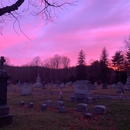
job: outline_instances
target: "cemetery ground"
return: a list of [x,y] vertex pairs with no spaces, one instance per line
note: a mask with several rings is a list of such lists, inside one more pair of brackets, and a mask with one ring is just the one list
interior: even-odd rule
[[[92,115],[90,119],[85,118],[84,116],[84,112],[80,112],[76,111],[76,107],[78,103],[73,103],[69,101],[71,96],[73,92],[73,86],[62,88],[63,94],[63,99],[66,112],[67,113],[59,113],[59,111],[55,106],[55,102],[57,101],[58,97],[58,93],[61,89],[57,87],[52,88],[48,87],[45,89],[31,87],[31,89],[32,95],[25,96],[21,96],[20,94],[22,90],[22,88],[15,86],[10,86],[9,88],[8,86],[7,99],[7,104],[10,108],[10,114],[13,114],[13,124],[0,128],[2,130],[59,130],[57,129],[64,130],[130,130],[130,101],[129,97],[130,95],[130,91],[125,91],[124,95],[125,99],[126,100],[120,100],[119,98],[119,94],[117,93],[115,88],[104,89],[100,86],[97,87],[97,90],[92,90],[93,95],[97,95],[97,102],[90,104],[88,104],[88,111],[85,113],[91,113]],[[95,114],[93,109],[95,105],[105,105],[106,107],[106,114],[103,115]],[[52,100],[52,105],[47,108],[47,110],[43,111],[41,109],[41,104],[46,100]],[[33,108],[28,108],[28,103],[31,103],[29,102],[33,102]],[[20,101],[24,101],[24,105],[20,107]],[[103,97],[109,97],[107,96],[111,96],[113,100]]]

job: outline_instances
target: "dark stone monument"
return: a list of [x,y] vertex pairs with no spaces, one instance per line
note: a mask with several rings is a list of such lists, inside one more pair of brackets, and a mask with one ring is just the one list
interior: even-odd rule
[[7,84],[8,84],[7,82],[10,77],[10,76],[3,68],[3,67],[5,60],[3,56],[2,56],[0,60],[0,127],[4,127],[2,126],[12,124],[13,120],[13,115],[9,114],[9,107],[7,105]]
[[107,83],[105,81],[102,85],[102,89],[108,89]]

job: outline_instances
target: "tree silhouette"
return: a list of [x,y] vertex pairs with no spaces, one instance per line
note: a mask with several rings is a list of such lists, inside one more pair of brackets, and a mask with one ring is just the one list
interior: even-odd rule
[[125,66],[124,65],[124,61],[125,59],[123,53],[122,55],[122,51],[116,51],[114,55],[113,57],[112,55],[112,61],[111,59],[113,67],[115,67],[116,73],[117,71],[116,78],[119,82],[121,80],[120,77],[121,79],[120,72],[120,71],[124,70]]
[[100,74],[103,82],[107,82],[108,76],[108,53],[105,47],[104,47],[101,54],[100,63]]
[[82,49],[79,53],[78,59],[78,63],[76,64],[78,64],[76,68],[77,68],[77,76],[76,76],[78,80],[85,80],[86,78],[86,71],[85,58],[85,54]]

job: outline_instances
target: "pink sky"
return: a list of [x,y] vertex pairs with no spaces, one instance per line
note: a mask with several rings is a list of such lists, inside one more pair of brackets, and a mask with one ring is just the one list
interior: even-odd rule
[[[130,0],[79,0],[76,4],[78,6],[70,6],[62,10],[60,10],[56,13],[59,18],[55,18],[54,22],[47,24],[38,16],[25,15],[25,13],[21,18],[20,23],[22,30],[31,40],[27,39],[20,31],[16,22],[15,27],[19,35],[15,31],[13,28],[13,21],[6,21],[8,25],[4,25],[4,28],[0,37],[1,44],[0,45],[0,55],[10,58],[10,63],[14,65],[23,65],[31,62],[34,57],[39,56],[43,62],[46,58],[52,58],[56,54],[69,57],[71,61],[71,66],[75,66],[77,62],[77,58],[80,50],[83,50],[86,54],[86,63],[89,64],[91,60],[99,60],[103,47],[105,47],[109,53],[109,60],[113,56],[115,52],[123,47],[123,41],[130,33]],[[24,3],[21,8],[23,8],[27,5]]]

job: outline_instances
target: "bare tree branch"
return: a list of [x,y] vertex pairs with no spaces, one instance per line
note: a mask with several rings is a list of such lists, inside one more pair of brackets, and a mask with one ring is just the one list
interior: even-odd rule
[[18,10],[19,7],[23,4],[25,0],[18,0],[16,3],[10,6],[5,6],[7,7],[0,8],[0,16],[1,16],[7,13],[11,13],[13,11]]
[[[58,17],[56,15],[55,9],[63,9],[63,6],[66,5],[75,5],[74,3],[66,2],[60,3],[62,2],[56,2],[56,0],[50,1],[52,0],[17,0],[14,4],[7,6],[4,7],[3,3],[5,2],[0,2],[0,3],[2,7],[0,9],[0,24],[6,24],[6,20],[7,21],[14,19],[15,20],[13,26],[14,29],[17,34],[18,34],[14,26],[16,23],[17,21],[20,30],[26,37],[28,36],[24,34],[22,30],[20,25],[20,21],[19,19],[21,15],[28,11],[29,12],[33,15],[37,15],[41,16],[42,19],[46,21],[46,23],[51,22],[52,22],[54,17]],[[20,10],[22,9],[19,9],[23,3],[24,3],[27,2],[26,5],[25,10],[24,8],[21,13]],[[2,33],[3,25],[1,29],[0,30],[1,35]],[[75,0],[73,1],[77,2]],[[31,9],[31,13],[30,11]]]

